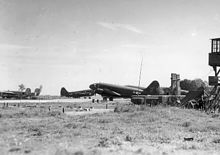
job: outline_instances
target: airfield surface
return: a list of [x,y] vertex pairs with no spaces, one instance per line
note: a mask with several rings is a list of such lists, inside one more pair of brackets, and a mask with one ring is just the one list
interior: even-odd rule
[[75,102],[73,103],[82,102],[88,102],[92,100],[90,99],[85,99],[78,98],[74,99],[53,99],[49,100],[39,99],[34,100],[28,99],[15,100],[11,99],[5,100],[4,99],[0,100],[0,104],[3,103],[52,103],[50,102],[55,103],[71,103]]
[[[161,106],[150,107],[146,106],[135,106],[131,104],[129,100],[116,100],[109,103],[106,110],[106,103],[92,103],[91,100],[77,99],[61,99],[63,100],[31,101],[17,101],[17,102],[10,100],[9,107],[3,107],[3,104],[9,101],[0,101],[0,154],[37,154],[68,155],[73,154],[77,155],[132,154],[160,155],[175,154],[189,154],[193,155],[198,154],[220,154],[220,116],[217,114],[211,114],[207,115],[206,113],[190,109],[182,109],[177,107]],[[84,111],[90,107],[90,111]]]

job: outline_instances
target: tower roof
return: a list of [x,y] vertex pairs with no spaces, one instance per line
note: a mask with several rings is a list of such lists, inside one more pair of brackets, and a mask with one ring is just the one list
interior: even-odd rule
[[210,40],[220,40],[220,38],[213,38]]

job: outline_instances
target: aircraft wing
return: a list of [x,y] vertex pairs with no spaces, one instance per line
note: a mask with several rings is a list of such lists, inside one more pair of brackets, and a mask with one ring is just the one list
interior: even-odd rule
[[98,92],[96,93],[99,93],[111,96],[116,96],[120,97],[122,95],[114,91],[112,91],[108,89],[102,89],[98,88],[96,91]]
[[130,85],[125,85],[126,87],[133,88],[141,90],[144,90],[145,88],[146,87],[142,87]]
[[72,92],[78,95],[86,96],[86,95],[90,96],[88,95],[92,95],[93,91],[94,90],[84,90],[80,91]]

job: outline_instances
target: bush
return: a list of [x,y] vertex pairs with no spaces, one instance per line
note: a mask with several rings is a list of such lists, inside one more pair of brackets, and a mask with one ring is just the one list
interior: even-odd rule
[[59,111],[53,111],[46,113],[50,116],[55,116],[53,117],[57,116],[60,116],[61,114],[61,112]]
[[192,91],[193,90],[197,90],[202,87],[203,88],[209,87],[208,86],[207,82],[203,81],[202,79],[198,79],[192,80],[185,79],[180,81],[180,85],[181,89],[186,90]]
[[109,139],[105,137],[104,137],[100,138],[100,140],[98,146],[101,147],[109,147],[110,146]]
[[125,139],[125,141],[130,141],[130,143],[133,139],[131,136],[127,135]]
[[220,143],[220,138],[216,138],[211,141],[214,143]]

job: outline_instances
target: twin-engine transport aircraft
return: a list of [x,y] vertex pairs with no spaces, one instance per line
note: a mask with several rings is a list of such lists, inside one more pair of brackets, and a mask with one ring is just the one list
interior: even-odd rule
[[93,96],[95,94],[93,90],[87,89],[89,90],[83,90],[79,91],[69,92],[63,87],[62,87],[60,92],[61,98],[62,96],[69,97],[77,98],[82,97],[86,97]]
[[159,93],[159,84],[157,81],[153,81],[147,88],[143,89],[137,88],[139,87],[131,86],[123,86],[110,84],[104,83],[96,83],[89,85],[90,89],[94,90],[95,93],[99,94],[104,98],[102,99],[107,100],[108,97],[110,101],[113,101],[113,98],[131,98],[133,94],[134,95],[158,95]]
[[34,92],[32,93],[30,88],[26,88],[26,90],[24,92],[20,91],[8,91],[0,92],[0,96],[3,98],[7,98],[22,99],[35,99],[40,95],[42,88],[42,86],[39,87],[41,88],[36,88]]

